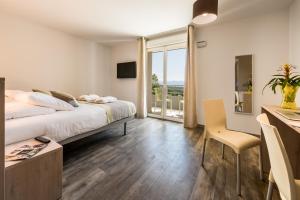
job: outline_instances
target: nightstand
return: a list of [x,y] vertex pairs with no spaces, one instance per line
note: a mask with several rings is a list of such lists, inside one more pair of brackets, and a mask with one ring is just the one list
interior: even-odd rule
[[[52,139],[47,147],[42,150],[32,158],[20,161],[11,161],[5,162],[5,194],[6,200],[56,200],[61,198],[62,194],[62,179],[63,161],[63,157],[62,146],[54,141]],[[19,147],[23,145],[30,144],[28,145],[38,144],[39,142],[33,139],[29,140],[6,146],[5,148],[5,152],[8,153]]]

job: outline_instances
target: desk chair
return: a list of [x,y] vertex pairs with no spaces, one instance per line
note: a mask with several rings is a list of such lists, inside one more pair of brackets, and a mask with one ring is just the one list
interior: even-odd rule
[[270,160],[271,168],[269,179],[269,185],[268,189],[267,200],[272,200],[272,192],[274,183],[276,183],[278,187],[280,195],[283,200],[300,200],[300,180],[295,180],[294,177],[287,153],[283,144],[280,136],[276,127],[270,125],[268,118],[266,114],[262,114],[257,117],[257,120],[261,125],[266,142]]
[[[261,140],[256,137],[249,134],[244,133],[227,129],[226,122],[226,115],[223,102],[222,100],[204,100],[204,106],[205,126],[203,150],[202,159],[202,165],[203,167],[206,145],[207,139],[212,139],[216,140],[222,144],[222,158],[224,158],[224,145],[228,146],[233,149],[236,154],[236,161],[237,177],[236,190],[238,195],[241,195],[241,188],[240,155],[243,151],[256,146],[260,146]],[[260,157],[259,161],[260,173],[260,179],[263,179],[262,169],[261,154],[261,147],[260,150]]]

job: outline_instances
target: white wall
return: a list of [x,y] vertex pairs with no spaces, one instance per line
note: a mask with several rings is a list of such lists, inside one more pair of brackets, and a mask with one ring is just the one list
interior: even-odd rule
[[110,67],[111,63],[110,52],[110,48],[99,45],[93,42],[78,38],[62,32],[58,31],[8,15],[1,13],[0,18],[0,76],[6,78],[6,88],[13,89],[19,89],[30,90],[34,88],[48,89],[65,91],[77,96],[84,93],[101,93],[108,94],[107,83],[109,83],[105,70]]
[[[289,41],[291,53],[290,58],[295,63],[299,63],[299,36],[299,20],[299,0],[297,0],[291,8],[290,13],[291,20],[289,28],[289,14],[288,10],[219,25],[205,27],[198,30],[196,41],[205,40],[209,43],[207,47],[196,51],[198,60],[198,111],[200,116],[199,123],[203,124],[202,100],[209,98],[220,98],[224,99],[228,116],[228,122],[229,128],[255,133],[259,133],[259,128],[255,120],[255,116],[260,113],[260,107],[264,104],[279,104],[281,99],[280,94],[275,96],[268,89],[263,96],[260,91],[280,64],[289,62]],[[6,77],[7,88],[29,90],[33,88],[60,90],[72,93],[77,96],[83,93],[97,93],[101,95],[113,95],[121,99],[137,102],[137,84],[136,79],[116,79],[116,66],[118,62],[137,61],[137,42],[120,43],[116,46],[108,47],[55,30],[1,13],[0,18],[0,76]],[[235,55],[254,54],[254,115],[242,115],[234,114],[234,61]]]
[[298,67],[299,70],[300,68],[300,0],[294,0],[290,7],[290,62]]
[[94,63],[92,64],[89,76],[90,79],[93,79],[89,88],[91,92],[91,93],[95,93],[101,96],[108,96],[113,94],[111,94],[112,86],[111,81],[112,55],[111,48],[103,45],[97,44],[94,51],[93,52],[94,58],[92,59]]
[[[289,12],[285,10],[273,14],[269,14],[224,24],[206,27],[199,29],[196,35],[196,41],[200,41],[204,40],[208,42],[208,47],[196,50],[197,63],[198,91],[198,111],[200,118],[198,123],[203,124],[202,102],[204,99],[219,98],[224,99],[228,120],[228,124],[229,128],[257,134],[261,133],[255,118],[260,112],[262,104],[280,104],[281,98],[280,93],[274,96],[269,89],[262,96],[262,90],[264,86],[281,64],[288,63],[289,53]],[[254,111],[252,115],[243,115],[234,113],[234,91],[235,73],[234,69],[235,56],[246,54],[253,54],[253,65]]]
[[174,34],[166,35],[156,38],[152,38],[148,39],[147,44],[147,48],[154,48],[168,45],[173,44],[181,43],[186,42],[187,38],[187,32],[183,30]]
[[[205,40],[208,42],[208,47],[201,49],[196,49],[197,65],[198,94],[197,99],[197,106],[199,118],[199,124],[203,124],[202,100],[206,99],[215,98],[224,98],[226,110],[228,114],[228,124],[229,128],[257,134],[261,132],[255,118],[261,111],[261,106],[265,104],[270,104],[279,105],[281,101],[281,95],[279,90],[277,96],[267,89],[262,96],[262,89],[266,83],[276,71],[281,64],[289,62],[289,13],[287,9],[274,13],[212,26],[208,26],[197,30],[196,35],[196,41]],[[253,69],[254,99],[253,103],[254,107],[254,111],[252,115],[243,115],[234,113],[234,68],[235,56],[246,54],[253,54]],[[117,62],[135,61],[137,57],[137,42],[130,42],[128,43],[122,43],[116,46],[112,47],[112,94],[119,98],[132,101],[136,103],[136,79],[116,79],[116,66]]]
[[111,74],[111,81],[112,95],[117,97],[117,98],[134,102],[136,105],[137,101],[137,79],[117,79],[117,63],[123,62],[136,61],[137,61],[137,42],[133,41],[135,42],[129,42],[121,43],[117,46],[113,46],[111,52],[112,57]]

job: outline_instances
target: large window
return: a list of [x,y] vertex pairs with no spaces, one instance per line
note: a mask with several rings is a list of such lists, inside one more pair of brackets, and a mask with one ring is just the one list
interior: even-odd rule
[[149,116],[167,119],[171,120],[182,121],[183,117],[184,99],[183,101],[184,93],[184,81],[185,75],[186,55],[186,51],[185,44],[176,44],[178,45],[173,45],[150,49],[148,51],[148,68],[151,76],[149,80],[151,87],[148,91],[148,110]]

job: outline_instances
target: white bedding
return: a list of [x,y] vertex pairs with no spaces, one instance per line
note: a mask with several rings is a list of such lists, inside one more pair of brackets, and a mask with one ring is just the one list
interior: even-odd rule
[[78,100],[88,102],[88,103],[105,104],[115,102],[118,100],[116,97],[110,96],[105,96],[101,97],[97,95],[93,94],[89,95],[83,95],[78,98]]
[[20,92],[16,94],[15,94],[12,98],[17,101],[28,104],[32,105],[45,107],[54,109],[58,111],[73,111],[74,109],[74,107],[70,104],[55,97],[45,94],[37,92]]
[[91,103],[84,101],[80,101],[81,104],[86,104],[102,108],[106,111],[108,124],[109,123],[113,123],[112,122],[120,120],[127,117],[134,116],[136,112],[136,108],[134,104],[133,103],[128,101],[116,100],[116,101],[109,103],[101,104],[103,103]]
[[5,102],[5,118],[6,120],[19,118],[30,117],[34,116],[51,114],[56,112],[56,110],[49,108],[31,105],[20,102],[15,101]]
[[25,140],[39,136],[45,135],[57,141],[61,141],[67,138],[83,133],[99,128],[103,126],[107,125],[107,118],[105,109],[91,105],[80,105],[80,107],[76,107],[74,111],[58,111],[53,114],[22,118],[10,120],[7,120],[5,124],[5,143],[6,145]]

